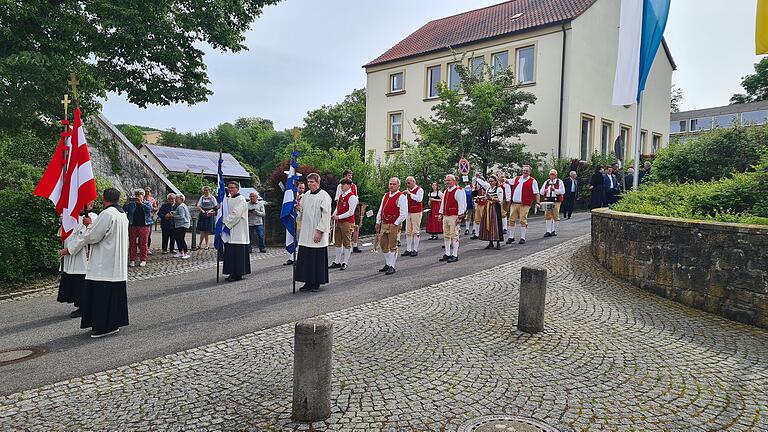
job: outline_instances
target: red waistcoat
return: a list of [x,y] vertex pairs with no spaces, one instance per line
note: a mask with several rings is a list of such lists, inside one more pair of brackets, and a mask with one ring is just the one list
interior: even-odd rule
[[[407,198],[408,206],[408,213],[421,213],[423,210],[423,202],[412,199],[409,194]],[[421,187],[417,186],[414,188],[409,190],[412,194],[416,194]]]
[[[349,201],[350,197],[353,196],[353,193],[348,193],[350,194],[344,195],[345,194],[340,195],[337,204],[337,214],[340,215],[348,212],[350,208]],[[354,213],[348,217],[343,219],[339,219],[339,222],[344,223],[346,222],[354,224],[355,220]]]
[[521,176],[517,176],[514,180],[512,187],[512,192],[514,197],[515,190],[518,186],[522,186],[522,194],[521,196],[522,200],[521,204],[528,206],[532,205],[534,199],[533,184],[533,178],[529,176],[528,180],[521,185],[520,184]]
[[459,210],[458,202],[455,196],[456,192],[465,193],[463,189],[457,187],[452,191],[446,190],[444,194],[443,201],[443,210],[442,214],[445,216],[458,216],[458,208]]
[[390,192],[386,192],[383,199],[381,219],[381,222],[385,224],[394,224],[400,215],[400,210],[398,204],[400,196],[402,196],[402,192],[399,191],[390,197]]

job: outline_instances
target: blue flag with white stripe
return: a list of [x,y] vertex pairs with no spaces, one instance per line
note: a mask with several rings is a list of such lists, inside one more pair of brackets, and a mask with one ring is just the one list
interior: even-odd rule
[[228,243],[230,236],[230,228],[223,224],[223,218],[228,212],[228,206],[226,201],[227,191],[222,169],[223,159],[220,158],[218,162],[218,196],[217,196],[219,207],[216,220],[214,246],[218,249],[222,247],[224,243]]
[[286,230],[286,251],[290,254],[294,254],[294,241],[296,233],[294,232],[296,216],[295,205],[295,198],[297,191],[297,183],[300,177],[296,172],[299,166],[297,160],[299,153],[294,151],[291,156],[290,165],[285,186],[285,190],[281,210],[281,214],[280,219]]

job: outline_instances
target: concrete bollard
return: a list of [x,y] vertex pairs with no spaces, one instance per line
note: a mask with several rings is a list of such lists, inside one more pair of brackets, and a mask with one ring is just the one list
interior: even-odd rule
[[312,422],[326,420],[330,415],[330,405],[332,358],[333,325],[332,321],[315,319],[298,322],[295,327],[294,346],[293,392],[292,419],[299,422]]
[[520,331],[532,334],[540,332],[544,330],[544,319],[547,271],[543,269],[524,267],[521,270],[521,276],[518,323],[517,327]]

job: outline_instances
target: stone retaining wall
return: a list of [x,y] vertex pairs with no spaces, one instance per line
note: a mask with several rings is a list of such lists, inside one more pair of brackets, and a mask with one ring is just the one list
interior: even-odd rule
[[768,328],[768,226],[696,221],[619,212],[606,209],[592,210],[591,253],[609,271],[643,289],[692,307],[763,328]]

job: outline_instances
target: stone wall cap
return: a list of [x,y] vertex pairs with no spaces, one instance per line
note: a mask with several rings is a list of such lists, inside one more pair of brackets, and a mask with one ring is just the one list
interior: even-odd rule
[[703,220],[688,219],[659,216],[616,211],[608,208],[599,208],[591,210],[592,216],[605,218],[626,220],[640,222],[654,222],[666,225],[680,226],[710,230],[762,235],[768,235],[768,226],[752,224],[743,224]]

